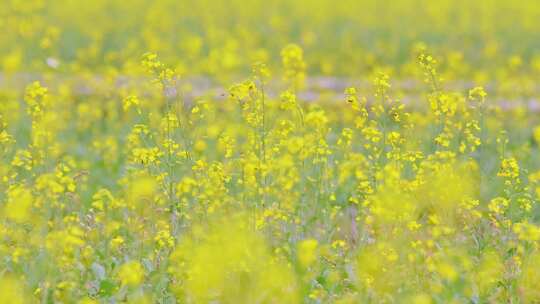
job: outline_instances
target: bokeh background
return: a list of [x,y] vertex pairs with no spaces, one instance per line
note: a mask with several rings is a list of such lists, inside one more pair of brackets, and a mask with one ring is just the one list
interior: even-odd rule
[[158,52],[163,60],[175,66],[183,73],[221,76],[247,72],[252,62],[261,60],[278,65],[280,51],[287,43],[296,42],[304,48],[309,73],[317,75],[357,75],[382,66],[394,72],[406,75],[412,51],[423,42],[439,55],[444,65],[459,66],[458,77],[483,79],[497,76],[488,72],[508,66],[539,72],[540,68],[540,29],[538,25],[540,7],[535,0],[512,1],[498,0],[440,0],[436,1],[412,0],[381,1],[373,0],[306,0],[246,1],[242,0],[220,1],[207,0],[161,1],[134,0],[129,2],[114,0],[79,1],[75,0],[3,0],[0,12],[0,50],[1,64],[3,72],[24,71],[48,71],[52,67],[62,72],[86,70],[102,73],[116,68],[125,73],[132,73],[140,60],[141,50]]

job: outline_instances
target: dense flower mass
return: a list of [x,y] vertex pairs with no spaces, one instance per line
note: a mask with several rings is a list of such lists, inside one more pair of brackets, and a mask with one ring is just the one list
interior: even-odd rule
[[373,0],[224,1],[88,1],[9,0],[0,13],[0,96],[0,303],[14,303],[540,303],[540,127],[537,80],[540,75],[540,53],[533,47],[540,36],[537,20],[540,10],[535,1],[398,0],[388,4]]

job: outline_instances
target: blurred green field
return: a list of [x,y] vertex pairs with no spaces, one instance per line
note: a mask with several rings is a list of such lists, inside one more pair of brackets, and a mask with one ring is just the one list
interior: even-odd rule
[[262,60],[277,67],[280,61],[279,52],[287,43],[299,43],[306,52],[309,74],[314,74],[359,76],[376,68],[386,68],[398,73],[407,73],[412,50],[423,43],[439,55],[443,65],[459,67],[458,79],[480,77],[477,73],[489,73],[484,77],[493,78],[508,65],[517,66],[529,72],[538,72],[540,65],[538,49],[540,37],[537,21],[540,16],[540,9],[535,1],[510,2],[501,0],[449,1],[400,0],[387,3],[374,0],[350,1],[265,1],[156,1],[134,0],[127,5],[122,1],[106,1],[100,0],[84,3],[72,0],[49,1],[39,0],[24,1],[6,0],[0,13],[3,32],[0,45],[4,70],[48,71],[47,58],[57,59],[59,71],[71,72],[120,70],[125,73],[137,67],[141,53],[147,51],[159,52],[162,58],[183,73],[196,74],[208,74],[217,77],[239,72],[246,73],[253,62]]

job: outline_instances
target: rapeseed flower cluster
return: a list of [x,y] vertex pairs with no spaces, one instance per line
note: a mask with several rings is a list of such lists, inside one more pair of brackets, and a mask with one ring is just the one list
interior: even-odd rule
[[535,80],[540,74],[540,55],[524,37],[537,38],[538,5],[532,0],[511,5],[504,1],[399,1],[387,6],[375,0],[347,1],[308,0],[263,2],[166,1],[68,1],[12,0],[0,14],[0,29],[7,29],[0,42],[0,303],[501,303],[540,303],[540,159],[540,124]]

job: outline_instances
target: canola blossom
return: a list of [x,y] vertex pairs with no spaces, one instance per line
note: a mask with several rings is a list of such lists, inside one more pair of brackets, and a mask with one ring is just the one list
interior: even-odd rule
[[0,97],[0,304],[7,303],[410,303],[540,303],[540,138],[539,99],[540,53],[535,45],[540,37],[540,6],[534,1],[397,0],[389,3],[373,0],[221,1],[82,1],[5,0],[0,15]]

